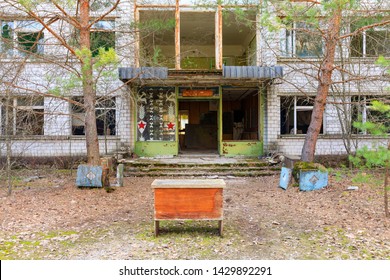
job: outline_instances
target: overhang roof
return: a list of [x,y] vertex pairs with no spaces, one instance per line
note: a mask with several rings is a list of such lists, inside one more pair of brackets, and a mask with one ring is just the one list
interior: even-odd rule
[[283,77],[283,68],[280,66],[223,66],[223,70],[170,70],[165,67],[123,67],[119,68],[119,79],[129,84],[140,85],[160,86],[163,84],[169,86],[174,86],[178,85],[183,86],[192,86],[225,85],[257,85],[262,83],[265,81]]

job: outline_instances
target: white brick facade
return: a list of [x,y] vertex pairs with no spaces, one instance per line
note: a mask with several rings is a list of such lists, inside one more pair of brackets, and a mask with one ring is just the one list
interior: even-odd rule
[[[69,73],[79,66],[68,60],[64,67],[63,59],[67,56],[68,50],[60,46],[58,40],[49,33],[45,31],[45,44],[44,54],[55,62],[57,58],[61,61],[58,65],[38,58],[26,60],[22,57],[6,58],[0,56],[0,81],[5,81],[9,83],[0,83],[0,98],[5,97],[8,93],[15,97],[33,93],[44,97],[44,135],[31,136],[24,138],[15,136],[12,141],[12,155],[37,156],[77,156],[86,154],[85,137],[72,135],[72,124],[71,107],[66,98],[81,95],[81,85],[72,87],[63,86],[73,78]],[[281,65],[284,69],[284,78],[273,81],[267,88],[262,108],[264,119],[263,143],[265,152],[279,151],[287,154],[300,155],[305,135],[281,135],[281,97],[292,96],[312,96],[316,94],[317,82],[314,78],[318,73],[317,65],[320,61],[313,59],[297,59],[282,57],[280,31],[272,32],[265,27],[257,26],[256,33],[256,65],[261,66]],[[112,70],[112,76],[104,78],[97,83],[97,96],[108,95],[115,97],[116,136],[99,137],[101,153],[114,154],[122,145],[134,149],[135,137],[135,129],[134,98],[130,88],[119,80],[116,67],[136,66],[135,44],[136,36],[133,29],[134,17],[134,4],[132,0],[122,0],[117,10],[107,17],[115,22],[117,52],[120,63]],[[375,64],[373,59],[356,60],[351,59],[346,62],[345,68],[348,73],[357,73],[361,76],[375,76],[377,79],[355,80],[346,83],[344,87],[335,85],[333,93],[329,96],[324,115],[323,133],[319,137],[316,151],[317,155],[334,154],[345,154],[346,150],[342,137],[343,127],[350,116],[351,95],[387,95],[388,80],[384,79],[384,68]],[[66,24],[62,25],[58,21],[52,24],[52,29],[60,29],[69,35],[72,31]],[[0,157],[6,153],[5,137],[0,131]],[[373,140],[366,136],[358,141],[358,145],[369,144]],[[334,81],[342,81],[347,78],[335,71],[333,77]],[[347,41],[343,41],[341,53],[348,57]],[[21,13],[11,11],[7,17],[17,16]]]

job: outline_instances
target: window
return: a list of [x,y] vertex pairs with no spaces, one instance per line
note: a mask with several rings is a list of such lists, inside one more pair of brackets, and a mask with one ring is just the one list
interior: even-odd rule
[[298,22],[293,25],[292,29],[287,29],[283,31],[281,41],[281,50],[282,56],[292,57],[313,58],[322,56],[323,52],[323,42],[322,38],[315,28],[307,23]]
[[[9,103],[4,99],[0,101],[0,134],[4,135],[8,133],[12,135],[44,135],[44,97],[18,97],[16,98],[12,98]],[[7,117],[7,111],[8,113],[8,127],[6,127]]]
[[[314,98],[308,97],[296,97],[281,97],[281,134],[306,134],[308,130],[310,124],[312,112],[313,110]],[[323,127],[321,127],[320,133],[324,132],[323,131]]]
[[16,135],[44,135],[44,98],[40,97],[21,97],[16,99],[16,110],[15,131]]
[[375,110],[371,110],[371,105],[370,107],[372,101],[376,100],[384,102],[388,104],[390,101],[388,96],[354,96],[351,98],[352,110],[352,117],[351,115],[352,122],[352,127],[351,132],[357,134],[367,134],[367,131],[362,131],[354,127],[353,124],[355,122],[360,122],[364,123],[368,122],[381,123],[390,128],[390,120],[383,114]]
[[[44,49],[43,45],[44,35],[43,30],[43,26],[39,23],[35,21],[29,20],[14,21],[4,20],[0,20],[1,26],[1,35],[0,50],[2,55],[9,56],[18,54],[25,56],[29,54],[43,54]],[[18,50],[17,53],[14,49]]]
[[[390,55],[390,31],[384,27],[367,30],[353,37],[352,36],[350,48],[351,57],[374,57],[376,58],[382,55],[382,56],[389,57]],[[356,29],[356,27],[352,27],[352,30]]]
[[114,25],[115,25],[114,21],[99,21],[92,26],[91,35],[90,33],[91,44],[91,48],[92,54],[94,57],[98,55],[99,51],[99,48],[102,48],[107,51],[111,48],[115,49],[115,40]]
[[13,50],[14,22],[10,21],[1,21],[1,32],[0,51],[1,53],[6,55],[9,56],[13,54]]
[[[97,131],[98,135],[116,135],[116,109],[115,98],[102,98],[97,100],[95,109],[96,115],[96,119]],[[72,135],[85,135],[85,110],[83,106],[71,103],[72,121]],[[84,97],[74,97],[73,100],[81,104],[84,104]]]

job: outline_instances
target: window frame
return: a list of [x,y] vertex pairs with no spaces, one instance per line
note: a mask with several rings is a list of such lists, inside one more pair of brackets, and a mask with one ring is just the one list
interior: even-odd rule
[[[368,38],[369,38],[367,34],[369,32],[378,32],[385,31],[389,37],[389,43],[390,41],[390,29],[385,26],[381,26],[383,27],[376,27],[366,30],[364,30],[360,33],[352,38],[351,37],[349,49],[350,47],[350,57],[355,58],[376,58],[380,55],[384,55],[382,54],[370,54],[367,47]],[[355,37],[358,41],[360,39],[362,44],[358,47],[361,47],[361,54],[357,55],[353,55],[353,48],[352,44]],[[390,54],[390,47],[388,47],[389,49],[387,55],[384,56],[389,58]],[[361,35],[361,40],[360,38]],[[354,51],[357,52],[359,51]]]
[[[298,105],[298,100],[301,99],[306,101],[310,101],[310,98],[314,98],[314,96],[309,96],[295,95],[293,96],[279,96],[280,100],[280,128],[279,133],[281,136],[294,135],[294,136],[299,135],[306,135],[306,133],[298,133],[298,112],[307,111],[313,111],[314,105]],[[282,133],[282,110],[284,109],[286,110],[286,114],[285,121],[286,122],[289,117],[289,114],[291,110],[293,111],[293,125],[292,129],[289,129],[289,132],[285,133],[287,132]],[[285,103],[290,103],[291,101],[286,101],[282,102],[282,98],[289,99],[287,98],[292,98],[292,109],[289,106],[283,107],[284,102]],[[325,134],[325,119],[324,117],[323,121],[320,134]],[[314,99],[312,102],[314,103]],[[310,121],[309,124],[310,126]]]
[[[1,36],[0,45],[0,54],[3,55],[5,54],[5,57],[13,57],[18,56],[25,57],[31,54],[38,55],[42,55],[45,53],[44,48],[44,43],[43,43],[45,36],[45,30],[42,24],[34,20],[29,19],[21,20],[12,20],[0,19],[0,25],[3,31],[4,22],[12,25],[11,30],[10,47],[5,49],[6,53],[4,52],[3,47],[4,43],[3,40],[3,36]],[[27,34],[37,34],[38,38],[33,44],[32,47],[35,49],[32,49],[26,46],[29,41],[21,42],[21,37],[19,35],[23,33],[27,36]]]
[[[281,57],[290,58],[311,59],[315,59],[321,57],[324,53],[324,41],[321,37],[321,52],[317,54],[301,55],[297,55],[297,35],[299,36],[298,24],[305,24],[305,22],[294,22],[290,25],[290,29],[286,28],[281,31],[280,38],[280,51]],[[308,29],[313,29],[315,28],[309,25]],[[305,34],[309,32],[300,31]],[[315,34],[310,36],[316,36]]]
[[[116,97],[98,97],[95,106],[96,121],[97,123],[98,136],[117,136],[118,134],[117,130],[118,130],[117,112]],[[85,136],[85,112],[84,108],[69,102],[70,107],[71,119],[71,132],[70,132],[72,136]],[[103,126],[103,133],[99,133],[100,129],[98,123],[100,119],[99,116],[98,111],[105,111],[103,117],[104,115],[103,125],[107,124],[106,129],[106,133]],[[83,133],[75,133],[75,118],[82,118],[77,120],[77,122],[81,122],[83,125],[78,125],[79,129],[83,128]],[[72,99],[73,100],[83,104],[84,96],[73,96]],[[106,119],[108,115],[107,114],[112,111],[111,116],[112,114],[114,123],[107,123]],[[111,103],[112,107],[105,106],[101,106],[102,104],[107,102]],[[107,134],[108,128],[111,133]],[[112,131],[109,126],[113,126]]]
[[[370,118],[370,108],[372,107],[370,103],[375,100],[379,100],[383,98],[389,98],[388,96],[374,95],[353,95],[351,98],[351,126],[352,134],[359,135],[372,135],[365,130],[358,130],[360,129],[354,127],[353,124],[355,122],[362,122],[363,124],[367,122],[371,122],[373,118]],[[357,107],[357,119],[353,116]],[[354,98],[358,99],[360,100],[355,101]],[[361,120],[359,120],[360,115],[361,116]]]
[[[95,57],[99,54],[99,49],[103,47],[106,50],[113,48],[115,51],[116,45],[116,34],[115,29],[116,23],[114,19],[105,19],[97,22],[93,24],[91,28],[90,33],[91,48],[92,56]],[[113,46],[100,46],[98,45],[94,46],[93,39],[94,34],[105,34],[103,33],[108,33],[112,34],[113,38]]]
[[[3,120],[3,116],[5,118],[6,111],[4,109],[6,105],[11,107],[8,112],[9,116],[9,120],[10,130],[9,128],[10,135],[17,136],[40,136],[45,135],[45,117],[44,119],[45,112],[44,97],[38,96],[33,97],[29,96],[24,96],[20,95],[15,97],[10,98],[8,105],[6,103],[6,98],[0,99],[0,135],[6,135],[5,130],[5,120]],[[28,133],[24,127],[20,127],[19,124],[20,118],[24,118],[27,116],[20,116],[21,112],[27,112],[33,114],[41,114],[41,121],[38,128],[33,131],[41,131],[41,133]],[[39,100],[39,104],[35,104],[19,105],[18,101],[22,99],[27,99],[32,101],[32,99]],[[27,125],[31,124],[31,122],[26,124]],[[25,123],[22,120],[21,123]],[[36,103],[34,102],[28,102],[31,103]]]

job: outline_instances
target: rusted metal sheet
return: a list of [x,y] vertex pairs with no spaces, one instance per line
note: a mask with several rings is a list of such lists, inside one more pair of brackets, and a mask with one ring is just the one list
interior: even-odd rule
[[119,70],[119,78],[122,80],[128,80],[136,78],[141,79],[167,79],[168,77],[168,68],[166,67],[120,67]]
[[310,170],[306,171],[302,170],[300,171],[299,180],[299,186],[300,190],[304,191],[308,191],[317,190],[326,187],[328,183],[328,172],[323,172],[316,170]]
[[213,90],[183,90],[182,95],[184,97],[209,97],[213,96]]
[[103,170],[101,166],[81,165],[79,165],[77,171],[76,186],[81,187],[101,187],[103,186],[102,181]]
[[280,180],[279,185],[282,189],[286,190],[291,180],[292,176],[292,169],[284,167],[282,167],[281,170]]
[[223,66],[223,78],[235,78],[239,79],[241,78],[248,79],[246,78],[264,79],[268,79],[279,78],[283,77],[283,67],[279,66],[266,67],[264,66]]

